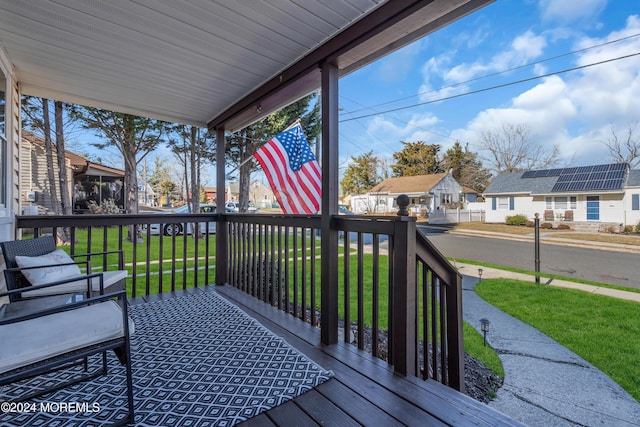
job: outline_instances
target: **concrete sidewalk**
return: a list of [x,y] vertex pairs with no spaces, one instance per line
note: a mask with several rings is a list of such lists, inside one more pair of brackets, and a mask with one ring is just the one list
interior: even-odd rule
[[[479,275],[478,269],[482,267],[482,278],[504,278],[521,280],[530,282],[535,281],[535,277],[529,274],[517,273],[504,270],[475,265],[456,262],[454,259],[453,263],[458,269],[461,274],[478,279]],[[610,296],[611,297],[633,301],[640,303],[640,293],[621,290],[578,283],[562,280],[553,279],[548,285],[580,290],[595,294]],[[540,283],[546,284],[550,279],[550,275],[541,274]]]
[[[505,371],[505,382],[490,406],[530,426],[640,426],[640,404],[616,383],[595,367],[544,334],[494,307],[479,297],[474,289],[478,281],[478,266],[458,263],[458,267],[463,276],[463,318],[480,332],[480,318],[487,318],[492,322],[487,341],[498,353]],[[533,277],[490,268],[481,267],[483,279],[493,277],[510,278],[533,281]],[[588,287],[588,291],[594,292],[627,299],[640,300],[640,294],[602,288]],[[569,287],[588,286],[553,280],[552,285]]]

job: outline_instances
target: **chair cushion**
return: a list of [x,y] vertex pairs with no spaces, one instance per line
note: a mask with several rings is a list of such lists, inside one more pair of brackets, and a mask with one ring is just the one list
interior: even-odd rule
[[56,250],[44,255],[32,257],[24,256],[15,256],[16,262],[20,268],[30,267],[47,266],[42,268],[36,268],[22,271],[22,273],[32,285],[37,285],[49,283],[75,276],[81,275],[80,269],[77,264],[69,265],[58,265],[56,264],[74,263],[73,259],[65,252],[61,249]]
[[[24,298],[30,298],[34,297],[70,293],[83,293],[87,291],[87,280],[83,278],[78,278],[80,279],[58,285],[32,291],[25,292],[21,293]],[[109,287],[123,280],[127,277],[128,273],[126,270],[102,271],[103,278],[103,282],[105,293],[109,293]],[[98,276],[91,279],[91,285],[92,291],[96,293],[100,291],[100,280]],[[71,279],[74,277],[69,277],[67,278]]]
[[[71,310],[11,324],[0,325],[0,373],[6,372],[39,361],[88,346],[124,336],[121,308],[114,300],[100,303]],[[133,321],[129,319],[130,335],[135,331]]]

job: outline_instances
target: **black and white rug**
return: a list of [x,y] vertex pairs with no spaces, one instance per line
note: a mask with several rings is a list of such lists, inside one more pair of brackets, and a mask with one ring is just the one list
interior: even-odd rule
[[[135,323],[135,333],[132,339],[132,351],[136,426],[232,426],[294,398],[329,379],[332,373],[321,368],[215,292],[200,293],[130,307],[130,315]],[[110,374],[91,381],[75,385],[37,399],[35,409],[47,409],[18,413],[0,413],[0,424],[4,426],[93,426],[111,422],[126,415],[126,384],[124,370],[109,352]],[[5,386],[0,392],[0,401],[43,383],[43,377],[37,377],[19,385]],[[67,371],[54,374],[59,379],[71,374]]]

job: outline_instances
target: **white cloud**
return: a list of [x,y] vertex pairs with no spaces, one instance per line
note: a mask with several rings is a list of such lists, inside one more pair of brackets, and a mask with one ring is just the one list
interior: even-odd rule
[[539,4],[540,13],[543,20],[548,21],[559,22],[565,24],[573,22],[593,19],[596,16],[606,7],[607,0],[541,0]]
[[[476,115],[465,128],[452,131],[452,137],[472,143],[475,149],[481,150],[479,142],[483,131],[498,129],[504,124],[525,124],[530,127],[536,139],[550,148],[558,144],[565,159],[572,160],[577,164],[595,164],[608,161],[608,152],[602,143],[610,134],[611,125],[625,126],[638,120],[640,108],[640,56],[635,56],[605,64],[593,66],[559,76],[547,77],[533,87],[512,98],[510,103],[504,108],[488,108]],[[577,64],[585,65],[604,60],[640,52],[640,37],[634,37],[624,41],[584,52],[576,60]],[[640,29],[640,19],[630,16],[624,30],[613,32],[602,39],[585,39],[578,42],[579,47],[592,46],[638,33]]]

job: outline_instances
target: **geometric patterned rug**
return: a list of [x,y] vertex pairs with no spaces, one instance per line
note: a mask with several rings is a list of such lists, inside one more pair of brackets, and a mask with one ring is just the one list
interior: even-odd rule
[[[131,341],[136,426],[232,426],[294,398],[329,379],[332,373],[323,369],[215,292],[201,292],[161,301],[130,306],[129,314],[135,323],[135,332]],[[31,403],[48,405],[49,412],[0,413],[0,426],[96,426],[124,417],[126,410],[126,383],[123,368],[118,364],[113,352],[109,352],[109,374],[35,399]],[[71,369],[43,376],[0,388],[0,401],[5,401],[17,393],[35,389],[45,381],[60,380],[74,374]],[[65,408],[59,403],[72,404]]]

